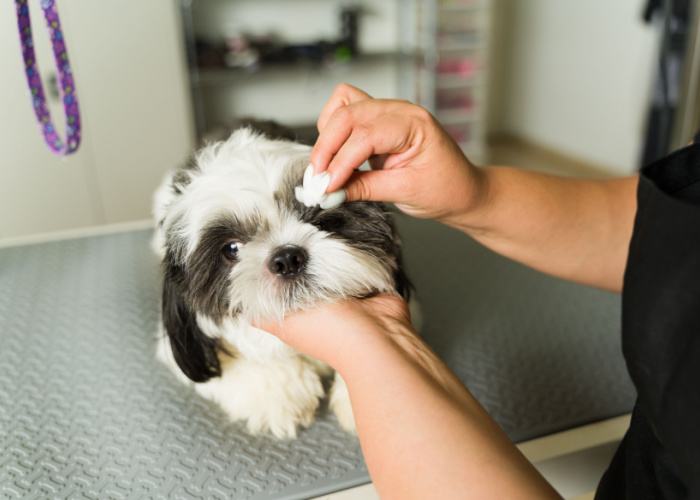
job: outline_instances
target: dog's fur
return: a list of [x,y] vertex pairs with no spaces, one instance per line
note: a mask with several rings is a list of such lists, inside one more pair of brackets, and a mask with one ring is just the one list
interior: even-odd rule
[[[395,292],[407,297],[410,285],[401,267],[399,241],[390,215],[382,204],[369,202],[347,203],[333,209],[307,208],[296,200],[293,189],[301,184],[311,148],[285,138],[270,137],[250,125],[237,129],[228,139],[210,144],[192,156],[186,165],[170,174],[155,195],[154,214],[158,223],[153,244],[163,263],[162,339],[158,356],[169,364],[183,381],[193,382],[199,393],[219,403],[233,420],[246,420],[250,433],[269,432],[280,438],[295,437],[298,425],[309,426],[324,393],[321,377],[332,373],[329,367],[294,350],[270,334],[250,326],[256,320],[280,321],[286,313],[341,299],[364,297],[383,292]],[[354,421],[345,384],[336,374],[329,405],[344,428],[354,430]],[[291,259],[286,249],[293,249],[291,273],[274,259]]]

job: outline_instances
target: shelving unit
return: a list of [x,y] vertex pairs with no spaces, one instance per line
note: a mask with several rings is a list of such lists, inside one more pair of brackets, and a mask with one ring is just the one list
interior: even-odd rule
[[418,103],[431,111],[470,158],[479,163],[486,159],[485,132],[488,74],[488,53],[490,36],[491,14],[490,0],[419,0],[417,20],[423,60],[417,69],[418,76],[416,94]]
[[[404,98],[420,104],[432,112],[474,161],[480,162],[485,160],[486,91],[488,80],[488,57],[491,7],[489,0],[392,0],[347,2],[343,0],[180,0],[187,45],[192,96],[199,135],[226,118],[251,115],[279,120],[288,125],[310,128],[336,84],[346,81],[375,95],[388,98]],[[334,40],[340,35],[338,14],[349,5],[362,11],[357,53],[345,61],[328,64],[312,58],[258,65],[247,69],[204,64],[198,58],[195,41],[205,34],[222,40],[227,26],[236,22],[264,30],[265,22],[274,23],[285,42],[307,43],[319,39]],[[263,7],[275,12],[274,20],[261,14]],[[297,25],[301,18],[307,31],[303,33]],[[316,85],[315,95],[309,96],[308,87]]]
[[[415,0],[392,0],[348,2],[344,0],[195,0],[180,0],[188,61],[190,86],[198,136],[202,135],[211,127],[231,118],[246,116],[277,120],[291,127],[307,128],[315,123],[317,116],[336,85],[342,81],[354,84],[381,97],[413,99],[415,88],[415,69],[419,55],[415,41]],[[342,35],[340,13],[349,7],[360,10],[358,49],[350,58],[318,58],[317,54],[288,61],[280,61],[253,65],[247,68],[233,68],[220,64],[209,64],[201,59],[196,42],[208,37],[222,43],[230,26],[242,26],[246,34],[259,35],[267,31],[286,44],[306,46],[312,53],[318,46],[319,40],[334,41]]]

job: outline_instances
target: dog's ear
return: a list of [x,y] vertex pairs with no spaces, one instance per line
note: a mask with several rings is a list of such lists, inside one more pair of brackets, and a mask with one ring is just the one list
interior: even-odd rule
[[177,290],[171,278],[166,275],[163,285],[162,310],[163,326],[169,338],[175,361],[186,376],[195,382],[205,382],[211,378],[221,375],[221,365],[217,354],[220,348],[220,340],[209,337],[197,325],[196,316],[187,306],[183,297]]

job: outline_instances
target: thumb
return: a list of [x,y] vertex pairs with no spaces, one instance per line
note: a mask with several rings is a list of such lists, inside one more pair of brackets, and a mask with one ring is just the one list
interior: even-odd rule
[[353,173],[344,186],[347,196],[347,202],[354,201],[371,201],[397,203],[406,203],[412,194],[411,173],[406,169],[392,169],[388,170],[364,171],[357,171]]

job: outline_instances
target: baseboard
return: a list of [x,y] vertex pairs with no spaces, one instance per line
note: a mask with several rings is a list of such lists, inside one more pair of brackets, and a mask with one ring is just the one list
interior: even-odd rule
[[589,178],[608,178],[617,177],[620,175],[611,169],[601,165],[597,165],[592,163],[556,150],[549,147],[518,136],[507,134],[498,134],[496,135],[491,135],[487,138],[487,142],[489,149],[505,148],[516,151],[525,155],[532,159],[538,159],[547,164],[566,165],[566,171],[561,173],[573,176]]
[[0,248],[18,246],[87,237],[133,231],[149,229],[154,227],[154,221],[149,219],[133,221],[77,228],[67,230],[34,234],[0,239]]

